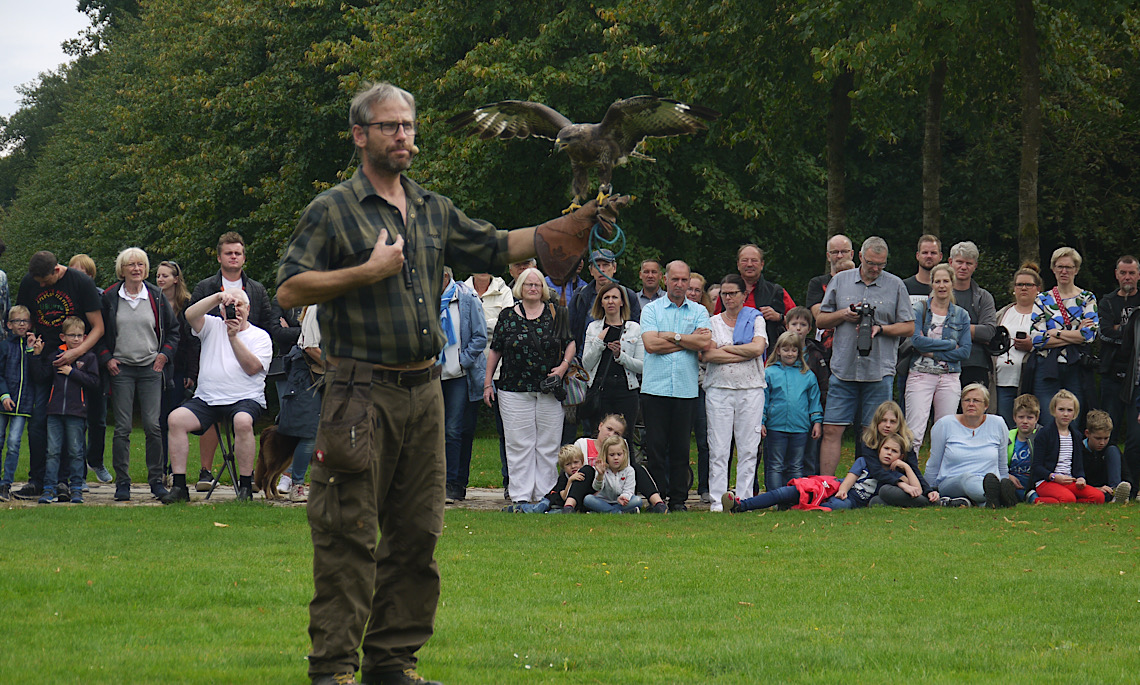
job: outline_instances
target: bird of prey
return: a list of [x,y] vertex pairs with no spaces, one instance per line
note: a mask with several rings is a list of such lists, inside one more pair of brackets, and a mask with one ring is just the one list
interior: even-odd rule
[[602,122],[594,124],[576,124],[552,108],[537,102],[510,100],[489,104],[456,115],[447,120],[454,132],[464,130],[483,139],[498,138],[503,139],[537,137],[553,140],[557,151],[566,151],[571,161],[573,200],[567,212],[577,209],[589,194],[589,169],[596,170],[599,182],[599,204],[612,193],[612,169],[625,163],[629,157],[655,161],[636,150],[646,137],[665,137],[694,133],[707,128],[706,122],[716,120],[721,113],[703,106],[686,104],[675,100],[643,95],[617,101],[609,107]]

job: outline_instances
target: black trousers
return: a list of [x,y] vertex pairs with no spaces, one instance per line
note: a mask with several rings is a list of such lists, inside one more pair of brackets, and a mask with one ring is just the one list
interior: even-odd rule
[[645,427],[645,445],[650,473],[659,485],[667,494],[671,505],[682,505],[687,497],[691,472],[689,460],[689,440],[694,412],[698,403],[698,398],[675,398],[642,394],[642,408]]

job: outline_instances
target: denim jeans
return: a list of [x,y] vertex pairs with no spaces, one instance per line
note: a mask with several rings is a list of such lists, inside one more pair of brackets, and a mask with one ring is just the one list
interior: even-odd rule
[[0,484],[5,485],[12,484],[20,453],[22,436],[27,419],[25,416],[0,414],[0,436],[7,451],[3,464],[3,472],[0,478]]
[[854,381],[845,381],[832,374],[829,381],[827,404],[825,409],[823,423],[837,425],[871,425],[874,413],[880,404],[891,399],[895,376],[887,376],[879,381],[858,382]]
[[642,502],[641,497],[634,494],[626,505],[608,502],[593,494],[585,495],[583,504],[587,510],[600,513],[611,513],[615,514],[630,513],[639,510]]
[[769,430],[765,442],[765,490],[774,490],[784,487],[791,480],[805,475],[808,470],[806,463],[806,449],[810,433],[790,433],[781,431]]
[[116,485],[129,485],[131,481],[129,472],[130,440],[135,400],[137,396],[145,439],[145,457],[148,474],[148,483],[152,485],[162,482],[162,446],[159,419],[162,400],[163,376],[150,366],[134,366],[120,365],[119,374],[111,377],[112,396],[111,401],[115,423],[112,445],[112,459]]
[[795,486],[786,485],[776,488],[770,489],[753,497],[739,500],[739,511],[745,511],[768,508],[782,504],[787,505],[793,505],[799,503],[799,491]]
[[983,477],[975,474],[962,474],[941,481],[937,489],[940,495],[947,497],[966,497],[978,504],[985,504],[985,498],[983,484]]
[[454,488],[465,489],[468,482],[477,414],[477,403],[468,400],[467,377],[460,377],[441,381],[444,403],[444,412],[445,452],[447,468],[446,484]]
[[305,476],[310,464],[315,447],[315,438],[301,438],[294,451],[290,477],[294,484],[300,484],[304,482]]
[[[60,477],[70,473],[70,487],[81,488],[85,480],[86,473],[85,462],[85,439],[86,417],[63,415],[47,415],[45,420],[47,432],[47,450],[44,469],[44,488],[55,487]],[[67,467],[61,470],[61,456],[64,452],[70,456]],[[66,452],[63,450],[66,442]]]
[[[1015,386],[996,386],[996,408],[998,415],[1002,417],[1009,429],[1016,428],[1013,409],[1016,398],[1019,394],[1019,388]],[[1047,406],[1044,412],[1047,413]]]
[[545,497],[534,503],[526,503],[519,505],[519,509],[524,513],[545,513],[550,510],[551,502]]
[[[1087,408],[1083,394],[1082,375],[1081,370],[1077,364],[1057,364],[1058,372],[1058,377],[1054,379],[1048,379],[1044,377],[1046,365],[1039,363],[1036,369],[1034,380],[1034,394],[1037,398],[1041,407],[1041,412],[1039,423],[1044,426],[1054,421],[1048,408],[1052,398],[1060,389],[1067,389],[1075,395],[1081,406],[1081,414],[1086,413]],[[1074,427],[1079,425],[1078,420],[1074,420]]]

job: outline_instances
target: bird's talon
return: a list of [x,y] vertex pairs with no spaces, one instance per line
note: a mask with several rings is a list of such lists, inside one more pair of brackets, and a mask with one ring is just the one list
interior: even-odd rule
[[578,201],[573,201],[567,208],[562,211],[562,214],[567,214],[581,208],[581,205],[576,202]]
[[603,191],[599,190],[596,200],[599,205],[602,205],[604,201],[612,195]]

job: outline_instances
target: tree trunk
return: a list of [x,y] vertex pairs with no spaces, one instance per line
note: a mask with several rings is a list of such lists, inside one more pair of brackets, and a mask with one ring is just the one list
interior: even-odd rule
[[1039,152],[1042,136],[1041,89],[1037,36],[1035,29],[1033,0],[1016,0],[1019,32],[1021,78],[1022,140],[1018,201],[1019,225],[1018,230],[1019,258],[1021,262],[1030,261],[1039,262],[1040,252],[1037,193],[1038,185]]
[[940,237],[940,192],[942,159],[941,148],[941,123],[944,86],[947,70],[947,62],[944,57],[935,64],[929,80],[925,111],[924,139],[922,153],[923,158],[922,217],[923,233]]
[[851,116],[851,101],[849,94],[854,88],[854,73],[846,68],[836,78],[833,84],[831,95],[831,112],[828,124],[827,141],[828,180],[827,193],[827,232],[829,237],[846,232],[845,183],[845,144]]

